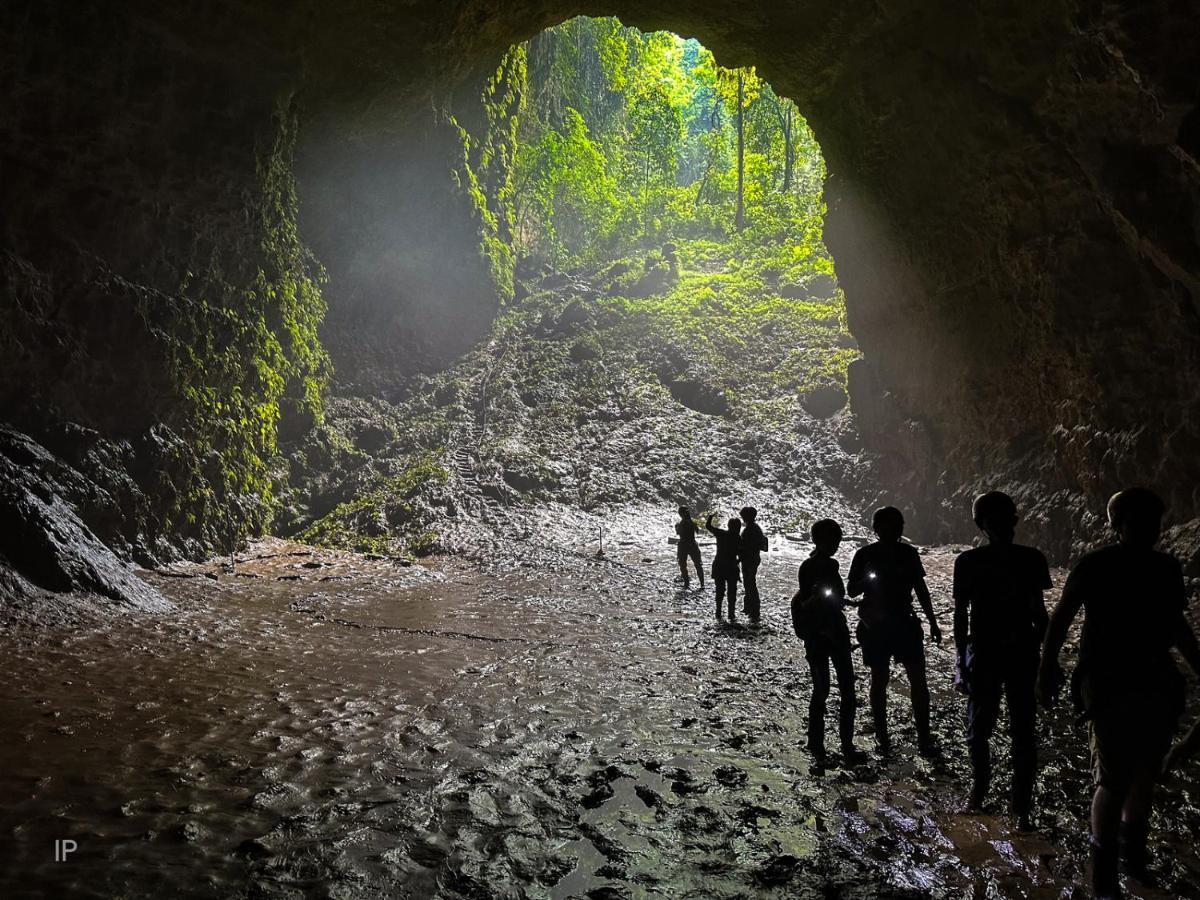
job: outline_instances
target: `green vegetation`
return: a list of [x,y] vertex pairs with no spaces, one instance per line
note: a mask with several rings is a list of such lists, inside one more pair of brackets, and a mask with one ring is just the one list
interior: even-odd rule
[[333,548],[391,556],[399,554],[424,555],[436,544],[439,532],[421,517],[420,506],[413,501],[429,487],[445,484],[449,477],[436,452],[424,452],[415,456],[400,475],[380,482],[369,491],[339,505],[331,512],[314,523],[298,537],[305,542]]
[[752,69],[724,70],[698,42],[667,33],[643,34],[612,19],[577,18],[541,34],[528,45],[526,109],[520,118],[511,217],[516,255],[561,265],[594,264],[638,249],[693,236],[723,241],[737,236],[737,251],[768,244],[800,243],[832,269],[820,239],[824,166],[815,139],[793,103],[777,95]]
[[[351,474],[357,493],[302,532],[303,541],[380,553],[422,553],[462,541],[462,510],[472,508],[481,485],[504,503],[556,502],[586,510],[653,499],[689,500],[697,510],[728,494],[767,491],[781,520],[806,523],[812,483],[828,468],[838,478],[849,468],[832,428],[816,429],[803,401],[819,388],[838,396],[856,349],[846,329],[842,298],[822,236],[824,163],[812,134],[796,108],[750,70],[724,70],[700,44],[667,33],[643,34],[612,19],[578,18],[513,49],[483,91],[480,121],[458,127],[464,151],[455,178],[478,218],[480,246],[504,304],[486,341],[447,370],[414,380],[407,398],[385,412],[397,438],[372,451],[325,448],[376,474],[365,494],[359,474]],[[382,414],[379,398],[340,411],[326,431],[355,437]],[[448,474],[445,446],[464,450]]]
[[230,528],[241,534],[260,532],[271,521],[274,499],[270,467],[276,455],[278,426],[284,414],[310,423],[320,423],[330,363],[317,334],[326,309],[318,284],[324,274],[299,238],[296,223],[297,202],[293,174],[293,154],[297,125],[295,111],[280,105],[272,146],[260,148],[256,195],[251,199],[256,220],[229,261],[214,252],[186,274],[178,296],[143,295],[140,313],[163,345],[177,396],[171,405],[187,443],[173,449],[174,465],[160,477],[169,484],[162,493],[174,499],[169,515],[182,531],[203,534],[220,546],[237,537]]
[[513,159],[517,152],[518,126],[524,109],[526,73],[526,51],[523,45],[511,49],[487,83],[480,98],[484,121],[477,136],[451,116],[450,123],[457,128],[462,145],[462,159],[452,174],[458,188],[466,197],[477,220],[481,254],[486,263],[500,300],[505,303],[513,298],[514,252],[507,213],[511,206],[515,189]]
[[[667,291],[646,298],[610,297],[600,302],[606,307],[620,311],[629,328],[643,336],[639,340],[682,350],[688,357],[701,359],[722,384],[737,391],[751,372],[756,379],[755,389],[760,396],[795,398],[796,394],[824,384],[841,382],[845,368],[854,356],[844,330],[842,302],[835,295],[822,299],[789,299],[780,295],[772,277],[755,259],[721,263],[715,254],[726,248],[706,242],[680,244],[681,273],[677,283]],[[752,352],[755,358],[748,362],[745,356]]]

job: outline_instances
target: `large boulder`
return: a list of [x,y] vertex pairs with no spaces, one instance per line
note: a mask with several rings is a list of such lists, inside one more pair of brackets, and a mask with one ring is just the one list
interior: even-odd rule
[[22,434],[0,428],[0,570],[5,570],[0,582],[0,607],[21,606],[39,599],[44,594],[92,594],[104,599],[109,605],[132,610],[166,611],[171,605],[93,533],[64,495],[100,489],[89,485],[83,475],[61,463],[45,449]]

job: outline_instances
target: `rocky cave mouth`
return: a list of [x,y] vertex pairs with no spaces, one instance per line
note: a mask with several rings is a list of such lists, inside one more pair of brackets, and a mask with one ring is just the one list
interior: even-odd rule
[[[708,509],[715,498],[742,493],[772,508],[778,529],[800,534],[821,512],[799,493],[868,489],[867,463],[850,455],[861,444],[846,413],[846,372],[857,353],[830,255],[823,241],[825,163],[801,111],[750,68],[726,70],[700,42],[667,32],[643,33],[616,20],[579,17],[510,48],[480,97],[489,127],[475,139],[453,118],[464,146],[464,159],[434,189],[464,191],[478,207],[460,258],[484,257],[504,301],[491,324],[474,322],[477,346],[456,356],[465,333],[436,324],[425,337],[430,366],[418,379],[400,354],[413,347],[411,258],[363,259],[361,246],[350,249],[356,279],[382,286],[372,311],[394,326],[366,379],[358,341],[335,364],[327,418],[289,454],[291,492],[276,523],[277,533],[340,549],[396,555],[455,549],[456,516],[467,509],[483,518],[506,507],[576,508],[599,519],[586,532],[604,527],[596,513],[632,505]],[[334,168],[314,148],[306,153],[300,196],[316,198],[300,229],[317,246],[352,206],[329,210],[320,183]],[[355,180],[379,190],[381,166],[369,157]],[[429,220],[418,198],[404,198],[405,216]],[[426,273],[431,286],[448,277],[444,255]],[[336,297],[342,288],[334,276],[327,291]]]
[[[1076,880],[1081,758],[1065,745],[1046,788],[1069,813],[1047,836],[1062,867],[1046,875],[1039,845],[975,852],[1009,837],[991,821],[968,836],[944,803],[963,772],[912,761],[872,770],[871,783],[826,783],[792,758],[798,719],[760,715],[794,701],[789,625],[774,607],[760,641],[714,631],[676,584],[669,512],[759,506],[773,541],[764,583],[781,598],[791,589],[811,521],[830,513],[846,525],[848,549],[866,539],[869,510],[885,502],[903,507],[944,607],[952,546],[975,539],[969,500],[985,489],[1005,489],[1022,509],[1021,537],[1064,565],[1108,537],[1103,504],[1117,488],[1144,483],[1168,501],[1166,546],[1200,576],[1200,179],[1196,63],[1200,21],[1184,4],[1047,4],[962,10],[909,3],[609,0],[598,9],[574,2],[116,3],[24,0],[0,7],[0,322],[0,620],[15,687],[0,703],[13,738],[0,744],[6,853],[0,886],[138,894],[202,887],[146,876],[170,855],[217,892],[446,890],[451,896],[489,895],[498,883],[556,897],[640,885],[761,894],[819,886],[814,857],[847,895],[881,896],[935,883],[951,894]],[[102,875],[46,860],[39,849],[68,835],[95,849]],[[1190,861],[1190,781],[1179,778],[1164,809]],[[612,59],[643,66],[644,96],[613,81]],[[938,728],[956,741],[956,701],[946,686]],[[813,795],[741,803],[746,785],[767,798],[803,782]],[[746,853],[706,869],[733,833]],[[1188,860],[1168,872],[1186,896]],[[948,656],[930,666],[949,685]]]

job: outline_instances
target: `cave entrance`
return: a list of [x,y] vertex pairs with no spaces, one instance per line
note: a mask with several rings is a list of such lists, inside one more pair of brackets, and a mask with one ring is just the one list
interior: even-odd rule
[[[642,32],[613,18],[577,17],[510,48],[482,94],[483,115],[450,117],[463,152],[453,180],[475,209],[478,249],[460,249],[457,257],[486,257],[504,303],[475,348],[430,371],[397,406],[366,396],[334,425],[387,476],[356,487],[357,496],[311,518],[302,534],[310,542],[390,553],[455,546],[453,517],[443,510],[552,507],[589,514],[686,503],[698,512],[750,500],[772,509],[773,527],[797,531],[814,518],[813,498],[827,495],[832,469],[846,472],[846,372],[858,350],[846,327],[843,298],[823,236],[825,164],[818,143],[799,109],[750,68],[725,69],[700,42],[668,32]],[[593,539],[592,525],[563,515],[558,525]],[[435,269],[448,269],[446,250]]]

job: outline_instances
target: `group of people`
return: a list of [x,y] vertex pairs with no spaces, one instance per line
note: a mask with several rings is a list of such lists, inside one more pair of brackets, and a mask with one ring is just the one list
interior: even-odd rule
[[[743,611],[752,624],[760,621],[760,597],[757,584],[757,574],[761,561],[761,554],[769,549],[767,539],[757,521],[757,509],[747,506],[740,509],[740,517],[729,518],[726,529],[713,525],[714,513],[708,515],[705,527],[716,539],[716,551],[711,572],[716,592],[716,617],[723,619],[723,605],[727,603],[729,621],[736,622],[737,587],[739,580],[744,584]],[[699,530],[688,507],[679,507],[679,518],[675,528],[678,539],[678,561],[685,588],[690,585],[688,562],[693,564],[702,589],[705,582],[697,537]]]
[[[1166,507],[1158,496],[1145,488],[1131,488],[1112,496],[1106,512],[1117,542],[1083,556],[1070,572],[1055,610],[1048,615],[1043,593],[1052,586],[1047,558],[1037,549],[1014,543],[1018,512],[1013,499],[1001,492],[987,492],[974,500],[972,515],[987,542],[956,557],[953,575],[954,640],[957,656],[955,687],[967,700],[965,738],[973,775],[967,810],[982,811],[993,779],[990,740],[999,722],[1001,699],[1006,700],[1013,772],[1011,807],[1018,829],[1031,830],[1037,760],[1036,707],[1054,705],[1066,681],[1058,660],[1072,621],[1084,611],[1078,662],[1070,679],[1070,695],[1088,729],[1094,792],[1091,810],[1092,883],[1096,898],[1120,897],[1119,872],[1150,884],[1147,847],[1153,790],[1163,771],[1200,749],[1200,724],[1173,750],[1170,743],[1184,706],[1185,683],[1170,653],[1172,647],[1200,675],[1200,645],[1185,616],[1186,590],[1180,563],[1156,548]],[[799,588],[791,602],[792,623],[813,676],[807,727],[808,751],[824,763],[826,702],[835,676],[841,698],[838,727],[843,760],[854,764],[866,756],[853,744],[857,703],[852,639],[844,610],[857,608],[856,639],[869,674],[870,708],[878,750],[888,753],[887,690],[893,658],[907,673],[920,753],[938,752],[931,729],[923,628],[912,603],[915,597],[934,643],[942,639],[918,550],[901,540],[905,521],[899,509],[885,506],[874,513],[872,525],[878,540],[856,551],[844,582],[835,556],[843,536],[837,522],[824,518],[811,526],[812,552],[799,568]],[[707,525],[717,538],[717,615],[721,615],[722,589],[733,610],[738,562],[752,558],[747,593],[759,560],[743,548],[767,548],[751,509],[752,537],[736,518],[724,530]],[[690,546],[683,546],[691,512],[680,509],[680,567],[690,558],[701,572],[693,522]]]

